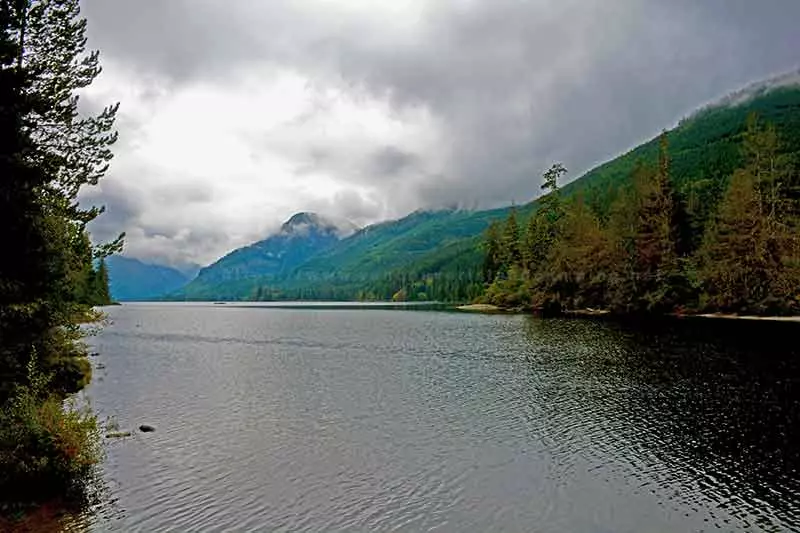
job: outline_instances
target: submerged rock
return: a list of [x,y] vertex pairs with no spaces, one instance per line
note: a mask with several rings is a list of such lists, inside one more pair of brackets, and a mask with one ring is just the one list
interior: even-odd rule
[[149,425],[144,424],[139,426],[139,430],[142,432],[154,432],[155,430],[155,428],[154,427]]

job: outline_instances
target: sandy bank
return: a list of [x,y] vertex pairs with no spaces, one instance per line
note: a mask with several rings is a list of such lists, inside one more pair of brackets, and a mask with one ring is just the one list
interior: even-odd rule
[[471,304],[467,305],[458,306],[456,309],[461,311],[481,313],[496,313],[505,312],[507,311],[495,305],[487,304]]
[[800,323],[800,316],[758,316],[740,315],[716,313],[696,315],[694,315],[703,318],[729,319],[744,320],[769,321],[784,322],[793,322]]

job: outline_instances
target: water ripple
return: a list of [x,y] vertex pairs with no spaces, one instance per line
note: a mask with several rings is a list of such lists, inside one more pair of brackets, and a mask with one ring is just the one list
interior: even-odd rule
[[128,531],[650,531],[659,532],[730,530],[783,531],[800,529],[799,416],[800,355],[780,346],[796,330],[750,325],[720,330],[706,323],[617,324],[608,322],[543,320],[435,312],[253,309],[222,306],[132,306],[111,309],[112,326],[91,342],[105,368],[89,392],[95,407],[127,428],[147,422],[158,429],[109,446],[105,473],[117,505],[94,517],[94,529]]

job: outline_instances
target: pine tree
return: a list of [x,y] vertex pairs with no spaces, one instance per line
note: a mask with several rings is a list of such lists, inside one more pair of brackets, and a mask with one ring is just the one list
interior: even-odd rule
[[86,382],[89,367],[76,340],[80,334],[74,321],[80,291],[77,285],[93,259],[120,249],[121,238],[88,254],[85,249],[86,224],[100,213],[101,209],[83,209],[77,204],[78,193],[84,185],[93,185],[105,173],[116,133],[111,132],[117,107],[113,105],[94,117],[79,117],[76,91],[89,85],[99,72],[97,53],[85,54],[86,21],[80,18],[78,0],[1,0],[0,5],[0,140],[0,175],[3,181],[0,197],[0,222],[3,226],[3,250],[13,261],[3,261],[0,272],[0,373],[4,387],[24,379],[25,367],[34,352],[46,370],[54,374],[54,385],[65,391],[74,390]]
[[96,184],[108,169],[108,163],[112,157],[111,147],[118,139],[113,127],[119,104],[107,107],[95,116],[79,116],[77,91],[90,85],[101,71],[98,52],[86,53],[86,20],[80,17],[79,0],[33,0],[21,3],[24,7],[19,14],[25,26],[25,31],[19,35],[22,45],[21,63],[31,80],[28,92],[35,105],[27,119],[35,147],[31,157],[48,171],[49,178],[47,189],[54,197],[54,207],[65,209],[65,215],[72,220],[87,222],[99,214],[99,209],[82,210],[76,203],[77,195],[83,186]]
[[606,234],[601,227],[599,221],[585,203],[582,196],[578,197],[565,211],[559,233],[559,238],[548,256],[545,294],[551,295],[541,305],[551,305],[557,302],[558,306],[573,309],[589,307],[605,307],[607,303],[609,260],[609,248]]
[[763,299],[767,291],[766,269],[770,266],[765,263],[768,258],[766,247],[766,221],[761,212],[761,204],[754,177],[748,171],[740,170],[735,173],[719,210],[717,219],[709,229],[701,251],[702,263],[701,277],[705,290],[706,304],[715,309],[726,311],[745,311],[753,307],[754,301]]
[[531,278],[538,272],[545,262],[552,241],[552,237],[549,225],[543,215],[541,209],[530,217],[525,231],[522,248],[523,267],[526,272],[528,277]]
[[506,271],[510,268],[515,266],[520,267],[522,263],[522,256],[520,244],[520,234],[517,216],[516,207],[512,206],[507,217],[503,231],[501,243],[501,270]]
[[95,275],[95,298],[93,305],[101,306],[108,305],[112,303],[109,286],[109,278],[107,266],[105,258],[101,258]]
[[543,176],[543,182],[542,189],[548,192],[539,199],[539,209],[532,215],[527,224],[522,252],[523,266],[529,277],[534,278],[537,272],[543,265],[558,235],[558,226],[564,214],[563,208],[561,204],[560,192],[558,181],[567,171],[561,164],[556,163]]
[[[635,257],[635,248],[638,217],[637,211],[638,199],[636,187],[630,187],[620,191],[610,208],[609,219],[605,229],[607,236],[607,248],[606,253],[609,258],[609,265],[607,273],[608,283],[608,300],[606,306],[616,312],[625,313],[633,311],[635,307],[632,302],[632,297],[636,292]],[[644,173],[643,165],[639,164],[633,171],[634,183],[638,182],[638,177]]]
[[655,172],[644,167],[638,169],[635,186],[637,204],[637,215],[635,239],[633,250],[634,263],[633,268],[634,283],[633,306],[643,311],[654,312],[661,312],[669,310],[676,304],[678,299],[675,293],[676,283],[680,275],[680,267],[677,251],[677,236],[674,196],[670,180],[667,136],[665,132],[660,139],[660,145],[658,166]]
[[702,248],[699,253],[700,277],[704,292],[704,304],[711,309],[734,312],[774,313],[795,311],[799,303],[797,299],[800,276],[798,269],[798,238],[791,214],[791,201],[780,194],[789,178],[781,168],[776,155],[779,143],[774,127],[769,125],[762,127],[755,116],[750,116],[745,136],[742,150],[746,165],[734,173],[715,220],[706,233]]
[[50,316],[35,303],[44,299],[50,291],[46,281],[50,278],[47,249],[47,238],[42,226],[44,208],[36,191],[47,181],[47,175],[25,158],[32,148],[32,141],[25,127],[25,118],[31,111],[32,105],[27,93],[30,82],[18,64],[21,53],[16,35],[22,30],[14,2],[0,2],[0,181],[0,221],[4,259],[0,263],[0,401],[4,400],[13,386],[24,377],[27,359],[49,329],[55,325]]
[[499,223],[496,221],[492,221],[485,232],[483,245],[484,251],[483,274],[484,282],[488,284],[493,282],[499,273],[502,265],[502,248]]
[[543,184],[541,188],[547,192],[540,200],[541,210],[549,227],[552,234],[552,241],[555,237],[555,229],[559,221],[563,216],[564,212],[561,204],[560,189],[557,182],[567,173],[567,169],[560,163],[555,163],[543,176]]

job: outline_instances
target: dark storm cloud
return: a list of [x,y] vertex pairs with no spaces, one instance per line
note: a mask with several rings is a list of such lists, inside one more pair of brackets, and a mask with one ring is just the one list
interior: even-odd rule
[[357,80],[367,91],[388,96],[397,105],[424,105],[442,118],[452,139],[453,153],[446,172],[447,186],[426,183],[428,201],[435,204],[457,200],[489,203],[527,200],[538,191],[538,174],[554,161],[562,161],[576,174],[667,127],[700,104],[745,83],[793,67],[800,58],[800,33],[790,21],[800,19],[800,2],[753,2],[559,2],[555,8],[536,2],[498,1],[475,4],[473,10],[441,9],[435,14],[424,43],[401,49],[359,47],[358,42],[341,43],[339,63],[346,79]]
[[370,173],[375,176],[394,176],[414,169],[419,164],[419,157],[397,147],[389,146],[378,149],[370,158],[371,164]]
[[112,57],[131,67],[143,75],[154,76],[165,82],[182,81],[211,72],[220,66],[229,67],[245,57],[244,51],[255,48],[252,34],[236,30],[237,9],[226,9],[227,14],[203,1],[193,2],[189,0],[85,0],[82,4],[84,13],[91,22],[90,33],[93,45],[101,49],[107,57]]
[[[403,19],[384,14],[382,4],[351,18],[337,2],[272,1],[268,2],[219,2],[208,0],[85,0],[93,44],[103,50],[105,58],[139,72],[155,86],[225,80],[228,75],[267,65],[297,71],[314,86],[336,88],[356,98],[384,100],[402,117],[408,110],[424,110],[441,129],[442,144],[425,150],[399,145],[345,146],[331,135],[327,144],[317,138],[297,153],[297,175],[325,169],[342,181],[345,192],[314,204],[360,221],[384,215],[401,215],[416,208],[446,205],[487,206],[531,199],[539,192],[540,173],[556,160],[564,163],[574,176],[670,126],[697,107],[743,85],[796,67],[800,60],[800,1],[711,0],[521,1],[426,2],[417,14]],[[326,113],[328,105],[323,101],[310,115]],[[293,126],[300,132],[309,115]],[[306,206],[287,205],[286,210],[300,210]]]

